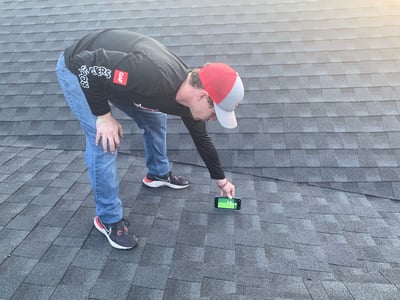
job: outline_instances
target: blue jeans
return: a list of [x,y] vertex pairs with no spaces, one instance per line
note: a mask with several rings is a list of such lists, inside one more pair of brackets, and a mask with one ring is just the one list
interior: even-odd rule
[[[117,165],[116,161],[118,154],[118,150],[113,154],[109,152],[104,152],[101,145],[95,146],[96,128],[96,117],[92,113],[79,83],[77,76],[70,72],[65,65],[63,53],[58,60],[56,71],[58,80],[61,88],[74,116],[78,119],[86,139],[85,159],[88,169],[90,181],[92,185],[97,214],[102,222],[109,224],[120,221],[122,217],[122,205],[119,196],[119,180],[117,172]],[[166,115],[162,113],[149,111],[136,107],[133,102],[128,104],[122,103],[116,99],[109,99],[113,104],[135,120],[139,127],[143,130],[144,144],[148,173],[161,176],[169,173],[169,163],[166,155],[167,151],[166,142]]]

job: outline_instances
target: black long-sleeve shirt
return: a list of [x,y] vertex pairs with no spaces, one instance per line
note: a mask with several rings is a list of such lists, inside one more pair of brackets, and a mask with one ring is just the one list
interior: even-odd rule
[[81,86],[93,114],[97,116],[106,114],[110,111],[109,100],[114,98],[129,103],[135,103],[147,108],[155,109],[165,113],[180,116],[188,130],[201,157],[209,170],[212,179],[221,179],[225,178],[216,149],[207,132],[205,122],[193,119],[189,109],[176,101],[176,95],[179,88],[186,78],[190,70],[178,57],[168,50],[165,46],[153,39],[138,33],[119,30],[105,30],[100,32],[92,33],[85,36],[64,51],[65,62],[70,71],[77,75]]

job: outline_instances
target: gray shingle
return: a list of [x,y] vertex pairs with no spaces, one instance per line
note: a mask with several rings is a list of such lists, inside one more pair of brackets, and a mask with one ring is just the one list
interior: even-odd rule
[[0,269],[0,284],[2,288],[0,290],[0,296],[6,298],[10,298],[14,293],[17,289],[19,285],[23,282],[25,278],[36,264],[38,259],[23,258],[25,257],[10,256],[5,262],[1,264]]
[[139,265],[132,283],[133,285],[138,286],[156,289],[165,289],[167,281],[169,271],[169,267],[164,265],[150,266],[141,266]]
[[149,236],[148,242],[157,245],[169,247],[173,246],[176,242],[178,234],[179,223],[177,221],[161,220],[156,219],[153,224],[153,226]]
[[38,264],[34,267],[32,271],[25,280],[25,282],[33,284],[42,285],[54,286],[58,284],[63,277],[69,265],[72,261],[79,249],[75,248],[56,246],[51,246],[41,259]]
[[174,249],[150,244],[147,244],[144,250],[143,257],[142,255],[141,261],[141,265],[170,265],[173,257]]
[[43,299],[50,298],[54,290],[54,287],[46,286],[39,286],[30,284],[22,283],[13,295],[13,299],[27,299],[30,297],[38,299]]
[[392,286],[387,284],[355,283],[346,283],[346,286],[352,295],[357,298],[371,299],[384,298],[391,298],[396,299],[394,298],[400,297],[399,291]]
[[211,295],[230,295],[235,294],[237,290],[236,283],[232,281],[221,280],[217,279],[209,278],[204,278],[202,283],[201,285],[201,289],[200,296],[203,297],[208,297]]
[[53,298],[58,299],[80,298],[87,298],[89,297],[89,293],[88,289],[83,286],[75,285],[69,285],[59,284],[55,290],[52,295]]
[[73,261],[72,265],[76,267],[86,268],[87,269],[102,270],[105,264],[106,264],[107,258],[106,254],[109,253],[110,249],[105,248],[109,251],[108,252],[102,249],[100,250],[92,250],[80,249]]
[[329,297],[341,299],[352,299],[353,297],[352,295],[347,288],[342,282],[332,281],[324,281],[323,284],[325,290],[328,296]]
[[7,227],[11,229],[24,230],[32,230],[48,212],[51,208],[47,206],[31,205],[26,206],[21,213],[11,220],[7,225]]
[[61,229],[56,227],[51,227],[37,226],[24,240],[13,252],[15,255],[32,258],[41,258],[51,245],[52,243],[57,237]]
[[128,295],[129,300],[130,299],[138,299],[136,300],[144,299],[149,298],[147,299],[161,300],[163,299],[164,291],[162,290],[155,289],[142,287],[133,285]]
[[98,279],[89,294],[89,298],[104,299],[116,298],[123,299],[127,298],[130,290],[130,281],[119,280],[114,280]]
[[164,293],[164,297],[167,299],[174,299],[195,298],[200,298],[200,291],[201,287],[200,283],[183,281],[169,279],[167,282],[166,288]]

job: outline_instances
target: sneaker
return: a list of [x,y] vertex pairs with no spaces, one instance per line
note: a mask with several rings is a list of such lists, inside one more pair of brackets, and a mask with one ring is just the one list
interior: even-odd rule
[[94,225],[99,232],[103,233],[106,237],[111,246],[115,248],[124,250],[133,248],[137,245],[138,241],[137,237],[128,233],[128,229],[126,225],[125,220],[122,220],[116,223],[112,224],[106,224],[101,222],[97,215],[94,219]]
[[146,175],[143,179],[143,184],[149,187],[154,188],[160,187],[162,186],[166,186],[173,189],[181,189],[186,188],[190,185],[190,181],[183,178],[184,177],[173,175],[172,171],[171,173],[170,171],[169,174],[161,177],[149,174]]

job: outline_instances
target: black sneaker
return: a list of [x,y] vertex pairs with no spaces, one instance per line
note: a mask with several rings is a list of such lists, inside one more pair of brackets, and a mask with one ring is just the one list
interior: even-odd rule
[[137,245],[138,241],[137,237],[128,233],[128,229],[126,225],[124,219],[118,222],[113,224],[106,224],[101,222],[97,215],[94,219],[94,224],[97,230],[105,235],[107,239],[111,246],[115,248],[124,250],[133,248]]
[[151,188],[155,188],[163,186],[166,186],[173,189],[181,189],[186,188],[190,185],[190,181],[183,178],[184,177],[173,175],[172,171],[171,173],[170,171],[169,174],[161,177],[149,174],[146,175],[143,179],[143,184]]

